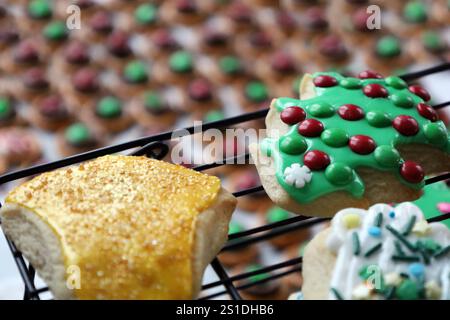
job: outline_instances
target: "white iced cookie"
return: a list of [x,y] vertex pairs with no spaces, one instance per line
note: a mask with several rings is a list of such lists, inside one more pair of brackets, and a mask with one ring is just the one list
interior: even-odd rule
[[420,209],[412,203],[406,202],[394,207],[384,204],[375,205],[366,210],[349,208],[339,211],[333,219],[331,227],[319,234],[306,248],[303,267],[304,284],[302,289],[305,299],[450,299],[450,231],[443,223],[427,223]]

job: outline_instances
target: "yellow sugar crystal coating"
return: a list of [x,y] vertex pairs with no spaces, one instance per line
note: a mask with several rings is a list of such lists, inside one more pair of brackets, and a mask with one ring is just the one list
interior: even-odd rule
[[353,214],[352,213],[345,215],[342,219],[344,225],[347,229],[351,229],[356,228],[360,226],[360,216],[357,214]]
[[75,265],[80,268],[81,288],[73,291],[78,299],[192,299],[192,268],[194,233],[197,216],[214,202],[221,188],[220,181],[217,177],[205,175],[183,167],[143,157],[117,156],[106,156],[77,166],[45,173],[16,188],[8,195],[6,202],[20,205],[34,212],[48,224],[59,238],[66,268]]

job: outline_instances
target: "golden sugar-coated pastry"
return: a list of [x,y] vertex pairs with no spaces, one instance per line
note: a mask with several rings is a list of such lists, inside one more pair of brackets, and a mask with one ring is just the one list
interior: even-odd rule
[[363,71],[357,77],[346,77],[336,72],[321,72],[304,76],[300,88],[300,99],[280,98],[273,100],[266,121],[268,136],[257,145],[253,143],[249,148],[259,173],[263,185],[270,198],[278,205],[292,212],[305,215],[332,216],[338,208],[356,207],[367,208],[374,203],[411,201],[419,198],[424,185],[425,174],[439,173],[450,170],[450,140],[448,132],[435,110],[429,104],[430,94],[419,85],[409,85],[399,77],[391,76],[385,78],[374,71]]
[[[200,289],[203,270],[218,252],[227,239],[228,224],[236,202],[234,197],[222,188],[218,178],[168,163],[143,157],[123,156],[105,156],[76,166],[45,173],[19,186],[10,192],[1,211],[2,228],[36,269],[39,275],[45,280],[54,296],[59,299],[189,299],[196,297]],[[77,270],[79,277],[79,287],[73,277],[68,279],[72,270]],[[67,287],[68,280],[75,285]]]

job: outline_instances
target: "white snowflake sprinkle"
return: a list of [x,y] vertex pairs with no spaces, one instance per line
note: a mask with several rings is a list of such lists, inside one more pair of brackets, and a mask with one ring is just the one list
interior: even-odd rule
[[302,188],[308,183],[311,181],[312,175],[311,171],[308,166],[303,165],[303,166],[298,163],[295,163],[285,169],[284,172],[284,179],[287,184],[293,186],[297,188]]

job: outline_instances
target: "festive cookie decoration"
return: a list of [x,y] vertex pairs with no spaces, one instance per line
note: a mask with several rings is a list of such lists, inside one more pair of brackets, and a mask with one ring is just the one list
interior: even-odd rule
[[[427,219],[439,216],[443,214],[450,213],[450,181],[441,181],[425,186],[423,190],[423,195],[417,200],[413,203],[418,206],[422,211]],[[450,219],[447,219],[441,222],[446,225],[450,230]]]
[[405,184],[412,188],[418,189],[424,186],[424,172],[420,165],[407,159],[402,159],[396,147],[402,144],[428,144],[439,148],[450,154],[449,135],[442,121],[438,121],[437,113],[425,101],[430,98],[426,90],[419,86],[408,86],[402,79],[392,76],[385,78],[371,70],[360,74],[359,78],[345,77],[337,73],[317,73],[312,76],[316,97],[304,100],[289,98],[280,98],[273,102],[282,122],[288,126],[288,132],[277,138],[268,138],[261,141],[262,154],[274,158],[277,180],[290,196],[299,203],[308,203],[323,195],[344,189],[358,199],[364,195],[364,183],[355,170],[360,167],[369,167],[377,170],[393,172]]
[[328,236],[326,244],[329,250],[336,254],[336,260],[330,284],[329,299],[398,299],[402,300],[421,299],[450,299],[450,230],[440,223],[429,223],[424,219],[422,211],[412,203],[406,202],[394,208],[385,204],[377,204],[367,210],[357,209],[345,209],[338,212],[332,221],[331,232]]

